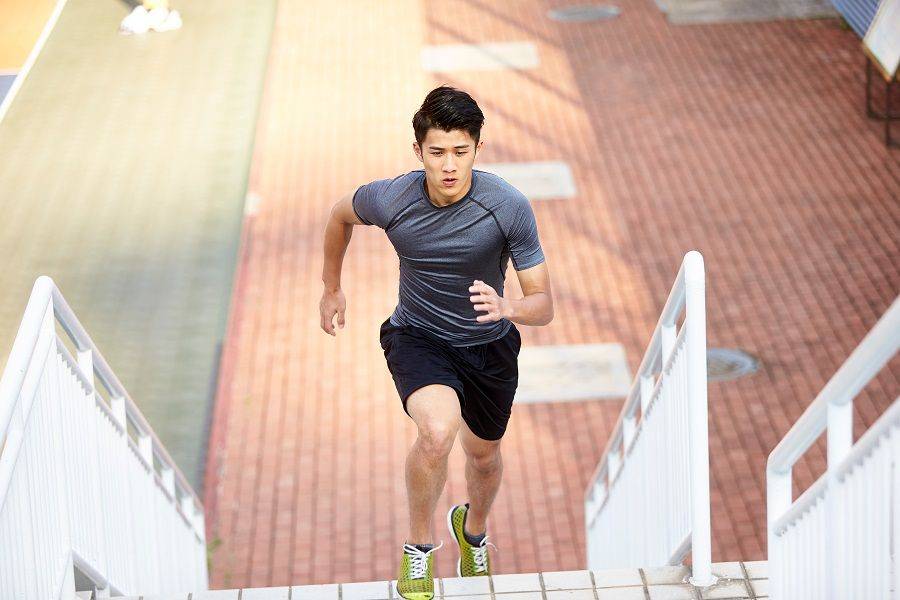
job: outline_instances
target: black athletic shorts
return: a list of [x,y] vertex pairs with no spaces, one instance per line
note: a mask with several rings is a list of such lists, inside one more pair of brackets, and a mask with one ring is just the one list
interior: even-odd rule
[[455,390],[460,402],[462,418],[475,435],[484,440],[498,440],[503,436],[510,416],[518,379],[517,357],[521,346],[521,336],[513,323],[505,336],[489,343],[463,347],[455,347],[428,331],[414,326],[395,326],[388,319],[380,327],[380,340],[388,366],[406,412],[407,399],[415,391],[429,384],[447,385]]

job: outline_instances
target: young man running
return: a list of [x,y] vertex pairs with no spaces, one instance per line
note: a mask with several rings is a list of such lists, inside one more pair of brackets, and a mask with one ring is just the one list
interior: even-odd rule
[[[403,546],[397,589],[399,596],[413,600],[429,600],[434,597],[432,516],[446,479],[448,455],[458,434],[466,455],[467,504],[454,506],[447,515],[448,527],[459,548],[458,576],[482,576],[490,574],[486,521],[501,481],[500,442],[509,420],[518,378],[517,358],[522,340],[514,324],[547,325],[554,317],[549,276],[530,204],[525,196],[496,175],[472,169],[485,116],[469,94],[446,86],[431,91],[412,120],[415,136],[413,150],[425,169],[364,185],[334,205],[325,231],[321,328],[335,336],[334,316],[342,329],[347,305],[340,286],[341,265],[355,225],[375,225],[384,229],[400,261],[399,301],[392,315],[380,327],[380,342],[404,409],[417,425],[418,436],[406,459],[406,481],[409,505],[409,534]],[[520,300],[503,297],[504,275],[511,258],[524,294]]]

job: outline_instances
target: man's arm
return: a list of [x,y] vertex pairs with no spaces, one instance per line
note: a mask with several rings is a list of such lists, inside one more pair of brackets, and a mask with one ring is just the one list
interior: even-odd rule
[[475,310],[487,313],[476,317],[478,322],[498,321],[502,318],[524,325],[541,326],[549,324],[553,319],[554,311],[549,271],[545,261],[533,267],[516,272],[524,295],[522,299],[509,299],[500,297],[493,288],[482,281],[476,280],[469,290],[474,293],[470,298],[474,305]]
[[343,198],[333,206],[326,226],[324,238],[324,255],[322,277],[324,288],[320,304],[321,328],[332,336],[336,335],[333,320],[336,313],[339,328],[344,328],[346,303],[341,287],[341,278],[342,262],[351,238],[353,225],[362,225],[352,206],[352,193]]

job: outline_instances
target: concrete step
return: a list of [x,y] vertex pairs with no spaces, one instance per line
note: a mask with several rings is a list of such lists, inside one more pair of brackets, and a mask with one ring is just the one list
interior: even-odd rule
[[[436,599],[459,600],[761,600],[768,598],[767,562],[762,561],[715,563],[712,571],[721,579],[715,587],[698,590],[685,582],[689,572],[686,567],[553,572],[501,575],[484,578],[436,578]],[[223,590],[124,598],[120,600],[397,600],[392,581],[369,582]]]

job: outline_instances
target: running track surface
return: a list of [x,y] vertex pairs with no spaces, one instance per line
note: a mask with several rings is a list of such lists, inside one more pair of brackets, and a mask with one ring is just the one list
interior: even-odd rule
[[[416,432],[401,408],[381,354],[376,331],[396,302],[397,260],[381,229],[356,227],[344,271],[348,326],[334,340],[318,329],[322,234],[331,204],[363,182],[415,169],[410,118],[428,89],[445,82],[473,92],[487,116],[481,162],[564,160],[572,166],[579,192],[577,198],[533,203],[554,283],[557,317],[548,328],[521,327],[525,345],[621,342],[636,369],[683,253],[696,247],[707,262],[709,346],[742,348],[761,358],[761,371],[738,381],[709,385],[715,561],[761,559],[765,553],[764,463],[768,453],[900,290],[900,155],[883,148],[880,127],[864,118],[861,105],[864,62],[857,38],[832,20],[690,26],[670,26],[650,0],[624,0],[617,20],[588,24],[556,23],[545,16],[557,2],[479,0],[356,2],[283,0],[278,7],[249,186],[261,199],[257,214],[246,218],[210,442],[206,495],[210,538],[222,541],[213,554],[212,586],[231,587],[379,580],[394,577],[407,524],[402,462]],[[489,524],[497,573],[578,569],[584,567],[583,492],[621,407],[619,401],[517,406],[504,442],[505,478]],[[530,41],[539,46],[540,66],[528,71],[463,72],[433,76],[421,70],[419,55],[424,44]],[[896,360],[857,402],[857,431],[871,423],[899,391]],[[433,530],[448,543],[442,518],[450,504],[465,501],[462,452],[455,447]],[[798,485],[807,486],[824,464],[820,445],[796,470]],[[437,574],[452,574],[456,552],[448,545],[437,553]]]

